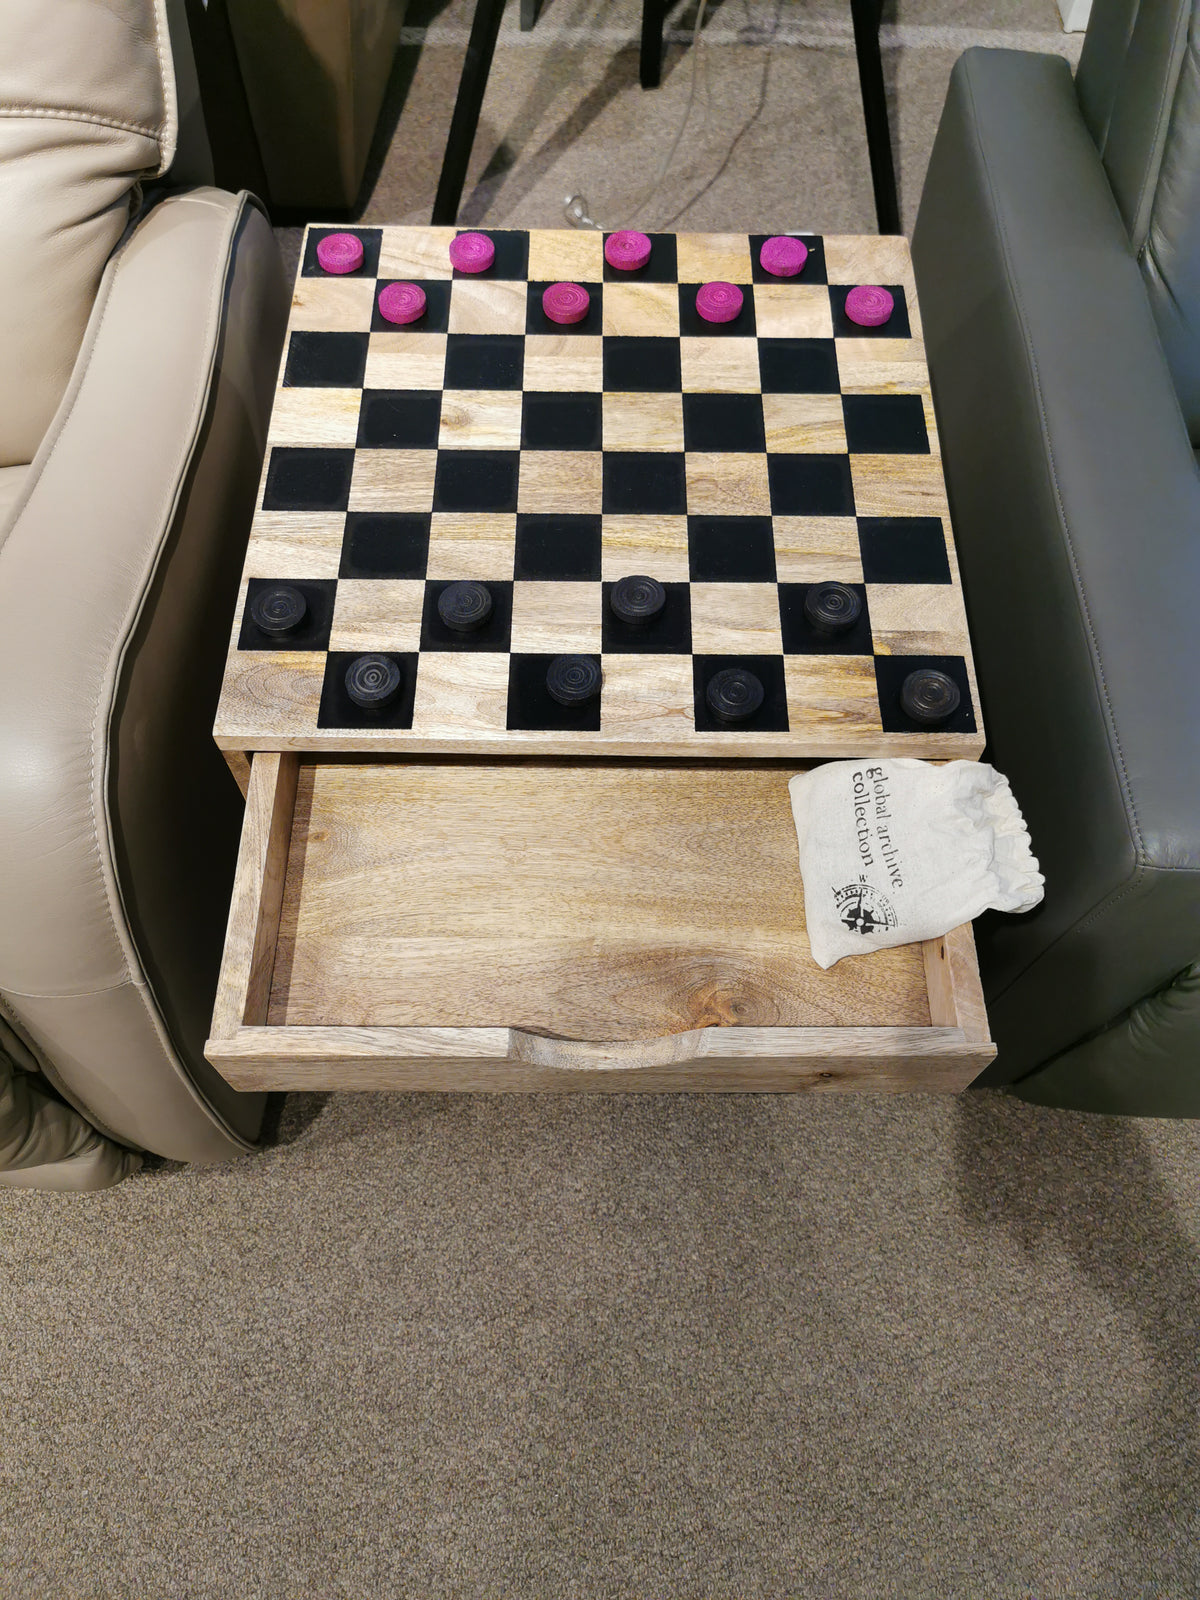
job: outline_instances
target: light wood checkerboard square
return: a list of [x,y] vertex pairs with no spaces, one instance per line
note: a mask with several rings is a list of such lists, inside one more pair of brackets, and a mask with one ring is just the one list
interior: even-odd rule
[[571,652],[598,653],[601,647],[602,615],[602,589],[600,583],[583,581],[536,581],[520,580],[514,583],[511,642],[512,652],[557,654]]
[[865,517],[913,516],[940,516],[949,521],[940,457],[930,454],[883,454],[879,455],[850,455],[850,460],[855,506],[858,515]]
[[289,331],[369,331],[374,305],[375,281],[370,279],[338,279],[300,276],[296,279],[289,322]]
[[412,651],[419,647],[425,583],[419,580],[365,579],[342,579],[338,582],[329,648],[336,651]]
[[767,451],[771,453],[846,453],[847,447],[841,395],[768,393],[762,396]]
[[603,333],[608,336],[678,336],[680,328],[678,290],[675,284],[608,282],[603,287]]
[[882,732],[873,658],[868,656],[808,656],[785,657],[784,671],[790,729],[818,735],[827,729],[830,734],[839,734],[846,729],[865,735]]
[[682,235],[677,236],[677,253],[678,279],[679,283],[700,284],[716,280],[742,284],[750,282],[752,273],[751,253],[747,236],[734,234]]
[[604,273],[603,236],[595,230],[558,229],[554,230],[532,230],[529,236],[529,280],[533,282],[600,282]]
[[690,587],[691,606],[692,648],[694,654],[781,654],[782,646],[778,590],[775,583],[694,583]]
[[689,577],[689,558],[686,516],[625,515],[607,514],[602,517],[602,576],[604,581],[612,582],[629,575],[647,575],[661,582],[686,582]]
[[749,337],[682,337],[680,341],[682,392],[745,393],[759,392],[761,386],[757,340]]
[[407,280],[443,280],[452,278],[452,268],[449,257],[449,246],[457,231],[454,227],[425,227],[417,228],[389,227],[383,229],[378,272],[380,279]]
[[601,731],[632,739],[660,740],[685,739],[694,734],[694,700],[692,658],[687,655],[634,654],[602,656]]
[[464,733],[501,733],[507,725],[508,659],[507,652],[465,651],[452,653],[422,652],[419,659],[413,717],[413,731],[430,738],[443,738],[458,743]]
[[522,513],[597,513],[602,503],[603,456],[601,451],[524,451],[521,456],[517,509]]
[[965,654],[967,649],[967,626],[961,593],[955,584],[933,585],[905,584],[872,584],[867,587],[868,610],[871,622],[873,646],[877,654]]
[[862,583],[863,575],[857,522],[855,518],[827,518],[776,517],[773,524],[778,582],[831,582]]
[[760,453],[717,452],[713,453],[689,452],[685,458],[688,512],[693,515],[769,515],[771,510],[767,457]]
[[446,335],[427,333],[379,332],[370,335],[364,382],[365,388],[400,390],[408,389],[425,390],[443,388],[447,342]]
[[516,515],[496,513],[433,513],[431,520],[427,573],[428,579],[443,581],[450,580],[507,581],[512,579],[515,565],[516,531]]
[[356,444],[362,390],[321,387],[280,388],[276,395],[269,425],[268,444],[292,446],[315,445],[346,447]]
[[599,392],[603,386],[602,340],[600,336],[528,335],[525,340],[523,386],[527,391],[582,392]]
[[527,287],[525,281],[495,281],[465,278],[454,281],[451,292],[448,326],[448,333],[481,335],[510,334],[525,334]]
[[244,567],[244,576],[276,580],[303,578],[334,578],[339,572],[346,516],[341,512],[292,512],[260,511],[255,518]]
[[494,390],[485,391],[445,390],[442,395],[438,446],[443,449],[520,449],[522,418],[522,395],[520,391]]
[[427,512],[432,508],[437,455],[435,450],[363,450],[356,452],[349,501],[349,511]]
[[927,383],[923,342],[919,339],[849,338],[838,338],[835,343],[841,390],[845,394],[868,393],[919,392]]
[[603,448],[610,451],[679,452],[684,448],[682,397],[679,393],[606,393],[603,397]]
[[824,285],[782,284],[755,284],[754,289],[755,317],[758,337],[768,338],[833,338],[833,328],[828,289]]

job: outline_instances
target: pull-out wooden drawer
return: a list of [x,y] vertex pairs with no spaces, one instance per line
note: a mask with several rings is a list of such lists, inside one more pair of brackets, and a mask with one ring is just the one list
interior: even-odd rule
[[208,1057],[229,1082],[244,1089],[634,1090],[963,1089],[992,1057],[969,925],[941,939],[852,959],[822,973],[809,954],[787,778],[794,769],[770,764],[653,765],[306,762],[290,754],[258,754],[253,761],[240,857]]

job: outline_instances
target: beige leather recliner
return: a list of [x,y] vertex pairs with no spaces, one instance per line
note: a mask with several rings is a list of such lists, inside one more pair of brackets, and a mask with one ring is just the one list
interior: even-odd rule
[[209,735],[286,320],[287,291],[275,238],[256,200],[213,189],[182,5],[170,0],[4,0],[0,8],[0,1183],[80,1190],[113,1183],[138,1164],[137,1149],[191,1162],[224,1161],[254,1145],[265,1097],[233,1092],[203,1059],[240,827],[241,797]]

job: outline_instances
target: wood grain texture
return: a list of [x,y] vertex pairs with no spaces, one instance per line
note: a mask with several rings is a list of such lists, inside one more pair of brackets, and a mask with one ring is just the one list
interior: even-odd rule
[[603,333],[607,336],[678,336],[680,329],[678,288],[675,284],[631,283],[609,282],[603,286]]
[[288,1026],[507,1026],[574,1039],[655,1038],[708,1026],[927,1026],[930,1018],[919,948],[882,952],[824,973],[810,960],[787,773],[779,769],[418,765],[307,765],[302,768],[269,1021]]
[[926,941],[923,946],[926,982],[931,1018],[933,1026],[959,1028],[970,1044],[988,1044],[990,1037],[971,924],[963,924],[940,939]]
[[245,814],[212,1024],[213,1037],[232,1038],[243,1025],[258,1025],[266,1022],[284,882],[289,855],[299,764],[295,756],[268,754],[256,756],[251,769]]

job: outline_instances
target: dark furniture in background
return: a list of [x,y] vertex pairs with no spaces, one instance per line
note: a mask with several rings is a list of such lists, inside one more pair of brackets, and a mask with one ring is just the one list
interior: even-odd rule
[[1096,0],[1077,76],[1057,57],[972,49],[956,64],[923,195],[912,248],[991,759],[1010,777],[1046,876],[1046,902],[1028,917],[984,917],[975,930],[998,1060],[979,1082],[1010,1083],[1029,1101],[1099,1111],[1200,1117],[1200,469],[1200,0]]

